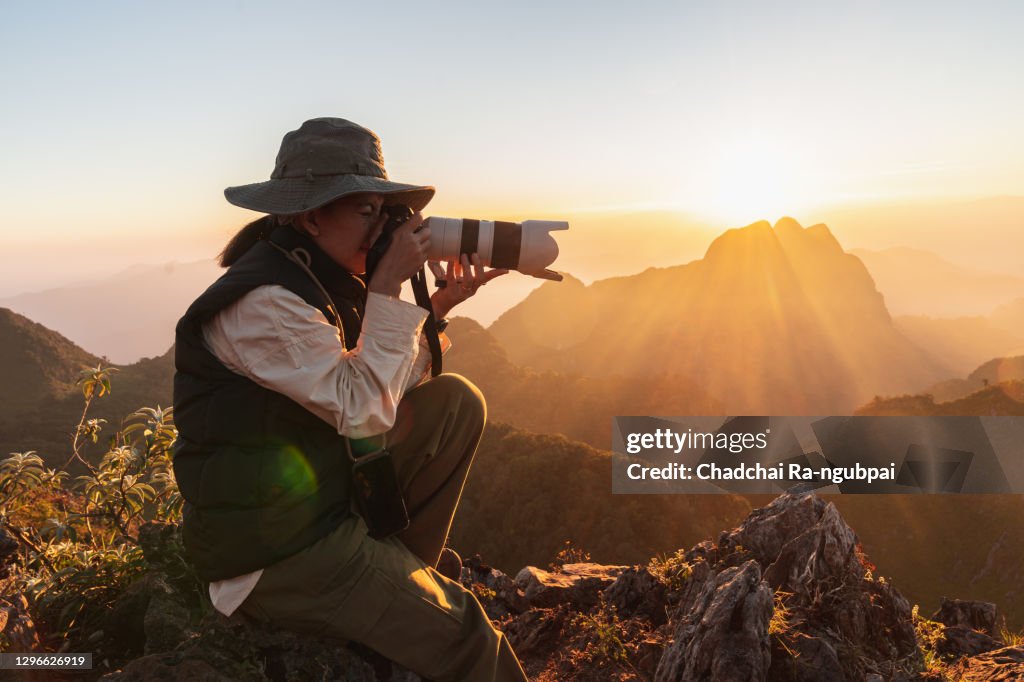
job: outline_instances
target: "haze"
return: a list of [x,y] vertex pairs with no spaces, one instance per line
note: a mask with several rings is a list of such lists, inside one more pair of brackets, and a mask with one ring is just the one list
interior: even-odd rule
[[132,265],[210,258],[252,213],[225,204],[224,186],[267,179],[282,135],[308,117],[339,114],[378,131],[392,178],[438,186],[429,214],[501,218],[570,218],[558,267],[587,281],[697,259],[714,236],[727,228],[792,215],[805,224],[826,221],[847,249],[906,246],[934,251],[959,265],[1006,273],[1021,271],[1024,180],[1024,89],[1018,84],[1024,46],[1018,38],[1024,10],[1014,2],[865,4],[779,3],[588,3],[585,7],[526,2],[500,8],[451,2],[440,8],[412,2],[352,9],[328,2],[150,5],[5,3],[0,11],[4,152],[0,157],[0,198],[6,214],[0,233],[1,296],[97,278]]

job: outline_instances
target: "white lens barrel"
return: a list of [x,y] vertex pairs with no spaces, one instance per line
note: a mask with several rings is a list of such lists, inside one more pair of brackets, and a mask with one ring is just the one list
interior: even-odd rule
[[564,221],[529,220],[522,223],[439,217],[429,217],[425,222],[431,231],[431,242],[427,257],[433,260],[446,261],[458,260],[462,254],[478,253],[483,264],[490,267],[514,269],[527,274],[548,279],[562,279],[555,273],[546,269],[558,256],[558,245],[550,233],[555,230],[568,230],[568,223]]

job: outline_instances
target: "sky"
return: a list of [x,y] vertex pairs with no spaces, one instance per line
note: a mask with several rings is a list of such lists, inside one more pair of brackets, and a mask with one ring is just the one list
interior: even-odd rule
[[224,202],[223,187],[268,179],[281,136],[309,117],[341,115],[376,130],[391,178],[439,188],[428,214],[525,219],[620,211],[674,211],[723,228],[808,213],[830,206],[1024,195],[1024,40],[1024,4],[1017,2],[451,2],[447,3],[239,2],[4,2],[0,8],[0,132],[0,196],[6,220],[0,230],[0,268],[8,272],[1,292],[33,287],[62,273],[100,272],[133,264],[205,257],[253,214]]

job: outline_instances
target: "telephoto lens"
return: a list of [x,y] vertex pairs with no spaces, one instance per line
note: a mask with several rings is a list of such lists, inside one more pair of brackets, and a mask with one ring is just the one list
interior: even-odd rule
[[561,281],[563,276],[546,268],[557,259],[559,251],[557,243],[550,233],[556,230],[566,230],[570,227],[566,221],[527,220],[520,223],[459,218],[431,217],[426,220],[431,232],[431,242],[428,257],[433,260],[442,261],[459,260],[462,254],[478,253],[484,266],[496,268],[506,268],[539,278]]

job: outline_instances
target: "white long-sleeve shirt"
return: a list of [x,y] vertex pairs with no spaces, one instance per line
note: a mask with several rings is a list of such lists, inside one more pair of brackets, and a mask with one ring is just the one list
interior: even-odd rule
[[[208,348],[226,367],[264,387],[286,395],[337,429],[338,434],[357,439],[389,430],[395,421],[397,406],[405,392],[423,380],[430,368],[431,358],[425,337],[420,333],[428,312],[411,302],[369,291],[357,346],[348,352],[344,346],[338,328],[331,324],[319,310],[288,289],[274,284],[257,287],[203,325],[203,337]],[[209,589],[214,608],[229,617],[253,590],[263,570],[212,583]],[[442,337],[443,351],[451,344]]]

